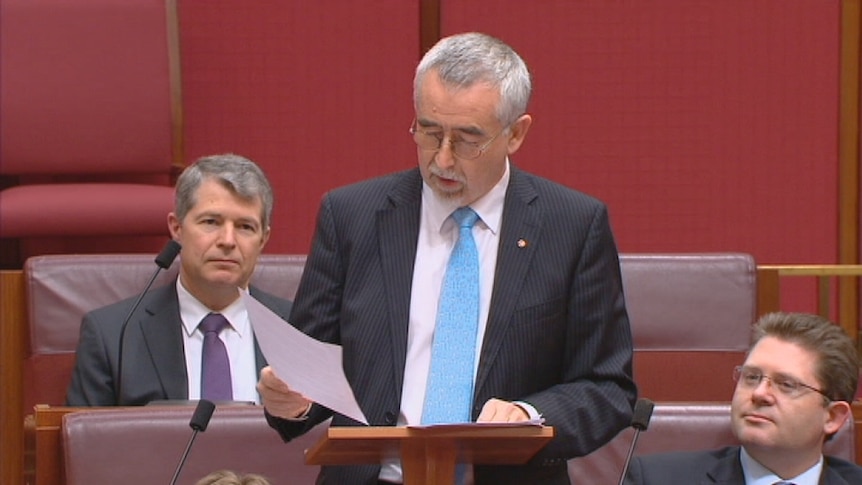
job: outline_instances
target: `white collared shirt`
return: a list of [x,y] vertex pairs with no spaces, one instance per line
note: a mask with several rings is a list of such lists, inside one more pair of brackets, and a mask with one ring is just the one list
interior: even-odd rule
[[[222,330],[219,336],[225,344],[229,356],[233,394],[233,401],[261,403],[256,387],[258,377],[253,334],[246,308],[238,294],[238,299],[219,312],[229,321],[230,326]],[[181,277],[176,286],[183,329],[183,340],[188,381],[188,396],[190,400],[200,399],[203,334],[197,327],[206,315],[213,312],[196,298],[183,286]]]
[[816,464],[801,474],[791,478],[785,479],[781,478],[761,464],[748,454],[744,447],[740,447],[740,458],[746,485],[771,485],[782,480],[798,485],[819,485],[824,461],[822,455]]
[[[412,283],[406,360],[400,413],[397,422],[397,426],[420,425],[431,356],[431,351],[439,298],[448,259],[459,235],[458,225],[450,216],[459,206],[457,202],[438,198],[427,184],[423,183],[419,235]],[[504,201],[510,178],[510,167],[507,159],[505,172],[499,182],[483,197],[469,205],[480,217],[472,229],[480,260],[480,309],[474,366],[474,375],[477,367],[485,331],[493,287]],[[402,479],[400,463],[396,459],[382,462],[380,479],[399,483]]]

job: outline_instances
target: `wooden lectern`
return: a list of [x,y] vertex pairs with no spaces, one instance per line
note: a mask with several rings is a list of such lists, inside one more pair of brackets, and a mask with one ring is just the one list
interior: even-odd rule
[[330,427],[325,435],[306,454],[306,463],[312,465],[338,465],[380,463],[385,459],[401,458],[404,485],[452,485],[455,474],[456,463],[470,463],[475,465],[496,464],[521,464],[526,462],[554,437],[553,427],[527,425],[489,424],[477,424],[441,425],[426,427]]

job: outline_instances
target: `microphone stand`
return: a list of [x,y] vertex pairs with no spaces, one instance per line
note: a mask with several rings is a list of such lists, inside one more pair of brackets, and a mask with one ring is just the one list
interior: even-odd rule
[[173,240],[169,240],[160,253],[156,256],[155,261],[157,267],[143,291],[138,297],[130,309],[121,326],[119,338],[117,369],[117,385],[116,404],[121,406],[122,392],[123,351],[124,345],[124,336],[128,325],[134,313],[149,290],[161,270],[169,268],[181,250],[181,245],[177,242]]
[[638,438],[641,431],[645,431],[648,427],[654,406],[654,404],[651,400],[644,398],[640,398],[636,403],[634,408],[631,426],[635,428],[634,436],[626,457],[618,485],[623,485]]
[[193,431],[182,456],[178,464],[174,474],[169,485],[175,485],[181,471],[186,461],[191,448],[198,433],[205,431],[215,408],[215,404],[202,398],[198,403],[189,424]]

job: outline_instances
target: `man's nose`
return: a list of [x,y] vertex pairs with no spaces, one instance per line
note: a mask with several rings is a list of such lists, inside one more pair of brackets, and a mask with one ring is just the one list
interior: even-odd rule
[[760,400],[766,399],[770,399],[774,397],[774,389],[770,378],[766,376],[762,376],[761,380],[752,390],[752,396]]
[[223,225],[220,232],[219,240],[219,244],[230,246],[234,246],[236,242],[235,235],[236,237],[236,229],[233,224],[228,224]]
[[455,165],[455,159],[453,146],[451,140],[447,137],[442,140],[442,141],[436,155],[436,163],[441,168],[448,169]]

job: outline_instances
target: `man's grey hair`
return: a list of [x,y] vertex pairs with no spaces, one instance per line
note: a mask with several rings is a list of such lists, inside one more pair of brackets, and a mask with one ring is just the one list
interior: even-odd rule
[[205,180],[214,179],[221,185],[244,200],[251,201],[260,200],[262,204],[261,222],[264,230],[270,226],[271,218],[274,202],[273,192],[269,182],[261,169],[252,161],[244,157],[233,154],[222,154],[203,157],[184,170],[178,179],[175,194],[175,212],[178,219],[182,221],[197,201],[196,196],[198,189]]
[[429,72],[435,71],[446,86],[457,89],[469,88],[478,83],[485,83],[499,89],[501,96],[496,115],[502,125],[507,126],[526,112],[532,89],[530,73],[524,61],[512,48],[500,40],[485,34],[472,32],[450,36],[441,40],[425,54],[417,67],[414,79],[414,103],[418,103],[419,92],[423,81]]

